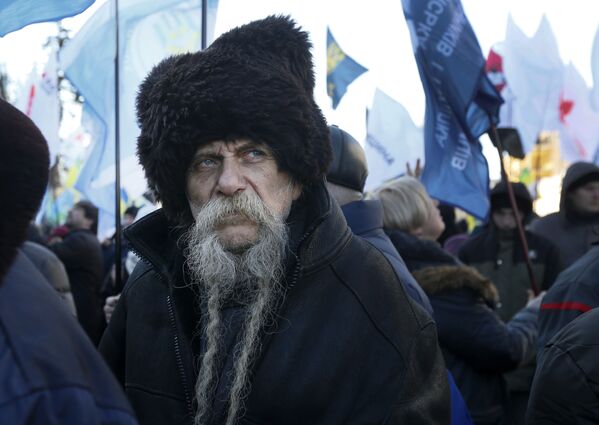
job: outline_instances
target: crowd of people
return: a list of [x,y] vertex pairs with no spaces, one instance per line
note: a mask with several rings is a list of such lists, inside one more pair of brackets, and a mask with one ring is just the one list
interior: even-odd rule
[[[0,213],[0,422],[14,424],[443,424],[462,425],[583,424],[599,423],[598,387],[599,284],[593,279],[599,272],[599,166],[574,162],[564,176],[559,213],[537,218],[527,186],[508,183],[502,180],[490,190],[490,219],[470,232],[455,220],[454,209],[431,198],[415,173],[409,172],[365,194],[368,166],[361,145],[345,130],[327,124],[313,97],[314,73],[308,36],[287,17],[271,17],[228,31],[204,51],[169,57],[156,66],[140,86],[137,102],[138,154],[152,195],[160,206],[130,207],[125,211],[121,255],[115,262],[116,238],[97,239],[98,209],[89,201],[76,202],[63,225],[42,236],[33,223],[48,181],[48,147],[41,133],[25,115],[0,98],[0,195],[4,201]],[[520,240],[519,225],[524,227],[525,246]]]

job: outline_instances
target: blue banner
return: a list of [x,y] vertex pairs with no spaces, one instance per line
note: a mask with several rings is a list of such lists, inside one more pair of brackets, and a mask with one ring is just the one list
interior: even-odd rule
[[[201,2],[197,0],[120,0],[119,5],[119,69],[120,155],[121,187],[130,199],[138,199],[147,189],[145,177],[136,157],[136,143],[139,132],[135,119],[135,97],[140,83],[152,68],[164,58],[173,54],[197,51],[201,46]],[[115,163],[115,79],[114,60],[116,53],[115,38],[116,34],[114,2],[110,1],[103,4],[61,51],[60,60],[66,76],[85,98],[84,117],[84,126],[92,136],[93,147],[77,181],[76,188],[101,209],[100,234],[114,225]],[[208,42],[212,39],[218,4],[218,0],[208,0]]]
[[93,4],[95,0],[0,0],[0,37],[12,32],[20,29],[30,24],[51,21],[56,21],[79,14]]
[[349,85],[358,77],[368,70],[359,64],[343,52],[332,35],[329,28],[327,31],[327,92],[333,103],[333,109],[336,109],[341,99],[346,92]]
[[422,177],[422,181],[432,197],[462,209],[483,220],[487,221],[489,210],[489,187],[488,166],[478,139],[493,124],[497,124],[499,108],[503,100],[484,73],[485,60],[475,35],[465,15],[459,0],[402,0],[403,8],[410,32],[415,55],[426,98],[425,131],[425,166]]

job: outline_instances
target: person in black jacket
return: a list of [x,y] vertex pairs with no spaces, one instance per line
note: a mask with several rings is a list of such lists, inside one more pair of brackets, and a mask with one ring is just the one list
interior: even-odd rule
[[80,201],[73,206],[68,215],[66,225],[70,229],[63,239],[55,240],[49,247],[64,264],[68,275],[77,312],[79,322],[94,344],[98,344],[105,326],[104,314],[102,309],[103,303],[100,294],[100,289],[102,278],[102,252],[100,244],[96,236],[98,220],[98,209],[90,201]]
[[142,259],[130,276],[100,344],[101,351],[123,385],[142,424],[438,424],[450,423],[449,393],[446,374],[432,319],[411,301],[385,257],[370,244],[352,235],[337,204],[326,191],[324,180],[331,158],[328,127],[313,98],[314,80],[308,37],[289,17],[271,17],[239,27],[222,35],[205,51],[167,58],[153,69],[140,87],[136,108],[141,129],[137,151],[150,185],[163,207],[124,230],[133,251]]
[[568,324],[549,341],[544,352],[540,354],[538,364],[531,391],[526,420],[527,425],[590,425],[599,423],[599,405],[598,401],[599,385],[599,309],[595,309],[582,315]]
[[135,425],[136,421],[121,389],[102,359],[56,293],[30,260],[19,248],[25,239],[29,221],[35,216],[43,198],[48,179],[49,155],[47,145],[40,131],[29,118],[0,98],[0,198],[11,201],[0,206],[0,423],[14,425]]
[[537,319],[541,297],[534,298],[505,325],[494,311],[499,298],[496,289],[492,283],[471,267],[459,266],[435,266],[423,268],[414,272],[414,276],[421,285],[431,300],[439,333],[439,338],[447,367],[451,371],[468,406],[475,425],[490,425],[505,424],[508,395],[502,374],[512,370],[534,357],[537,335]]
[[[490,199],[491,209],[489,223],[480,231],[462,246],[458,256],[464,263],[475,268],[494,283],[498,290],[501,304],[496,311],[503,320],[508,321],[528,302],[531,285],[518,232],[516,218],[510,203],[506,183],[500,182],[491,190]],[[525,230],[525,235],[536,281],[540,290],[545,291],[549,289],[562,269],[560,255],[556,246],[543,236]],[[533,209],[532,199],[525,185],[521,183],[511,182],[518,208],[518,217],[524,224],[530,219]]]

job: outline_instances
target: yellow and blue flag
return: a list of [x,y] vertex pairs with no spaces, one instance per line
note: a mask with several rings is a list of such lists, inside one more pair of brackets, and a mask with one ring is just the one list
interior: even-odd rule
[[327,29],[327,92],[333,103],[333,109],[336,109],[341,99],[346,92],[349,85],[360,75],[368,70],[359,64],[343,52],[332,35],[330,29]]
[[421,179],[432,197],[462,209],[485,221],[488,217],[490,204],[488,166],[478,138],[498,122],[499,107],[504,102],[484,72],[485,60],[473,30],[465,15],[460,0],[402,0],[403,10],[409,27],[413,48],[426,97],[425,128],[424,132],[425,146],[425,166]]

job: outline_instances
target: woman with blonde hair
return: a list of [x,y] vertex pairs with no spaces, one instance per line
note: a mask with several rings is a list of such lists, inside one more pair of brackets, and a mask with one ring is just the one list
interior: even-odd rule
[[458,260],[443,250],[436,241],[443,231],[445,226],[438,208],[438,201],[431,199],[420,181],[412,176],[403,176],[381,186],[369,194],[369,198],[379,200],[383,208],[383,222],[385,231],[404,260],[409,270],[413,271],[427,266],[460,264]]

